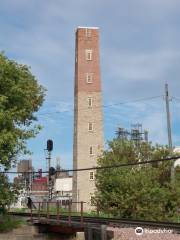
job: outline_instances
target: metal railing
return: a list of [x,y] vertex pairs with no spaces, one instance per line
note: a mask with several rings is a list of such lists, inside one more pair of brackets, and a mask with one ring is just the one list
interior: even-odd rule
[[[68,225],[71,226],[72,224],[72,215],[75,214],[78,216],[80,216],[80,225],[83,226],[84,222],[84,215],[83,204],[86,203],[82,201],[80,202],[74,202],[70,201],[65,205],[63,204],[62,206],[62,202],[58,200],[57,201],[37,202],[32,202],[31,206],[30,207],[30,214],[31,222],[33,222],[34,216],[40,223],[40,219],[45,218],[50,221],[51,219],[56,219],[56,221],[60,222],[62,215],[63,217],[65,216],[67,217]],[[79,204],[80,206],[80,211],[78,212],[73,211],[72,205],[74,204]]]

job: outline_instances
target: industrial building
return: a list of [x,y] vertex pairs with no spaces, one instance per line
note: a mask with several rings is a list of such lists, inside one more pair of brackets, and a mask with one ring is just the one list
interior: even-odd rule
[[[19,185],[20,183],[22,187],[22,188],[21,192],[17,201],[12,207],[18,208],[22,208],[27,207],[26,204],[26,199],[29,195],[33,201],[36,202],[46,202],[47,200],[56,201],[60,201],[61,205],[64,206],[68,204],[68,203],[72,201],[72,176],[69,176],[68,172],[59,172],[59,170],[61,170],[60,166],[56,166],[57,173],[53,176],[52,187],[51,189],[49,188],[48,181],[49,176],[43,176],[42,173],[42,169],[38,169],[37,173],[33,168],[32,164],[32,160],[21,160],[17,165],[18,173],[18,177],[14,177],[14,183]],[[51,196],[50,200],[49,196]]]

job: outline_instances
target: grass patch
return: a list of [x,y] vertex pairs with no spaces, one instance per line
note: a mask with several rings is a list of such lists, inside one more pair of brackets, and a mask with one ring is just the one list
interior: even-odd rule
[[0,233],[12,231],[11,230],[18,227],[25,222],[21,221],[23,220],[13,218],[9,216],[5,215],[0,215]]
[[[27,208],[19,209],[14,208],[10,210],[10,212],[21,213],[30,213],[30,209]],[[86,217],[97,217],[98,215],[96,211],[92,211],[90,212],[83,212],[83,216]],[[59,211],[60,215],[68,216],[68,206],[65,208],[59,208]],[[49,214],[57,214],[57,208],[52,206],[50,206],[49,209]],[[107,218],[109,217],[113,217],[113,215],[112,214],[108,214],[101,212],[99,213],[99,217],[103,217]],[[40,214],[47,214],[47,208],[45,207],[40,209]],[[79,212],[74,212],[72,209],[71,211],[71,215],[74,216],[81,216],[81,213]],[[38,214],[39,212],[38,206],[35,210],[33,207],[33,214]]]

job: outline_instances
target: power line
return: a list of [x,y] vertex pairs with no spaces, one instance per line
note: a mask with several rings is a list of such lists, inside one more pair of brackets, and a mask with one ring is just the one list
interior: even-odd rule
[[[158,98],[163,97],[163,95],[157,95],[159,96],[154,96],[150,97],[137,99],[129,101],[116,103],[106,105],[102,105],[102,108],[107,108],[120,105],[128,104],[133,103],[146,101]],[[75,110],[73,109],[69,109],[71,110],[57,111],[53,112],[41,113],[37,113],[37,115],[44,115],[55,114],[59,114],[68,112],[72,112]],[[94,106],[92,109],[101,108],[101,106]],[[87,108],[79,108],[79,110],[87,110]],[[92,108],[88,108],[90,109]]]
[[146,101],[158,98],[163,97],[163,95],[157,95],[159,96],[155,96],[146,98],[136,99],[131,101],[116,103],[107,105],[103,105],[103,107],[109,107],[119,105],[128,104],[133,103]]
[[[134,163],[118,164],[108,166],[94,167],[86,168],[76,169],[60,170],[56,171],[57,173],[66,172],[76,172],[80,171],[97,170],[101,170],[105,169],[118,168],[131,166],[147,164],[152,163],[162,162],[174,160],[180,159],[180,156],[173,156],[175,157],[170,157],[158,159],[145,161],[137,162]],[[22,174],[26,173],[27,174],[34,173],[38,173],[40,172],[32,171],[26,172],[8,171],[2,171],[4,172],[0,172],[0,174]],[[42,171],[42,173],[49,173],[49,171]]]
[[174,97],[171,98],[174,99],[179,102],[180,102],[180,98]]

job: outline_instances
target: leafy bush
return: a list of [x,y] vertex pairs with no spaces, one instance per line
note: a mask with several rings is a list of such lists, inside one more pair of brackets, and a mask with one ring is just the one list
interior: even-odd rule
[[[159,162],[151,164],[137,165],[125,167],[100,170],[97,171],[96,176],[96,191],[93,200],[94,204],[100,212],[113,215],[117,217],[152,220],[172,221],[177,221],[178,217],[178,209],[180,205],[180,182],[178,176],[175,181],[171,181],[171,168],[174,161],[167,161],[165,162]],[[167,147],[158,145],[154,146],[150,143],[141,143],[138,147],[134,142],[115,139],[109,143],[109,149],[103,153],[102,157],[98,161],[98,166],[104,166],[131,163],[138,163],[139,161],[143,161],[164,158],[170,156],[172,154]]]

